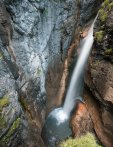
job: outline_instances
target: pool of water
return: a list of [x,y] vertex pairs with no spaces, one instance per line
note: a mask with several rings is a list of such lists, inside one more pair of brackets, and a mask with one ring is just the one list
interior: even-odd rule
[[63,110],[62,108],[59,108],[55,109],[51,112],[47,118],[44,126],[42,132],[42,137],[44,141],[46,146],[49,147],[55,147],[58,142],[63,140],[70,136],[72,134],[71,130],[69,126],[69,116],[67,116],[67,115]]

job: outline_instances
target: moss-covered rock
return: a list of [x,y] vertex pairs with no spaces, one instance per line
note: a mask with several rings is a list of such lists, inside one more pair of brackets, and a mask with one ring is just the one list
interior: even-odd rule
[[101,21],[104,22],[105,22],[108,16],[108,15],[107,11],[106,13],[102,14],[100,18]]
[[72,138],[68,139],[59,145],[61,146],[59,147],[101,147],[101,146],[97,144],[94,136],[93,135],[93,134],[88,133],[88,134],[79,138],[73,139]]
[[108,6],[109,11],[111,11],[112,8],[113,10],[113,2],[111,2]]
[[4,96],[4,97],[0,99],[0,108],[2,108],[8,105],[9,105],[10,101],[9,103],[9,98],[6,96]]
[[106,21],[108,17],[109,12],[113,9],[113,2],[109,0],[105,0],[102,5],[99,11],[99,18],[102,23],[105,22],[106,22]]
[[0,130],[6,127],[6,121],[4,117],[5,116],[2,116],[1,112],[0,114]]
[[95,33],[95,37],[98,42],[102,42],[102,41],[104,37],[105,32],[101,30],[101,31]]
[[103,8],[107,6],[108,6],[108,5],[110,2],[110,0],[105,0],[102,5]]
[[21,119],[19,118],[17,118],[13,123],[11,127],[5,136],[1,139],[0,143],[4,144],[8,142],[13,134],[14,134],[16,130],[20,125]]
[[5,126],[7,125],[5,116],[2,114],[3,108],[9,105],[10,101],[9,103],[9,98],[7,96],[3,96],[5,97],[0,98],[0,132],[3,128],[7,127]]
[[112,39],[113,31],[113,14],[112,16],[113,12],[113,1],[111,0],[104,0],[103,4],[102,4],[98,14],[99,14],[97,21],[97,24],[96,29],[97,27],[95,34],[95,47],[98,48],[98,54],[99,54],[106,58],[107,59],[109,58],[110,60],[113,58],[109,56],[113,53],[113,43]]
[[111,48],[109,49],[107,49],[104,53],[107,55],[109,55],[113,53],[113,49]]

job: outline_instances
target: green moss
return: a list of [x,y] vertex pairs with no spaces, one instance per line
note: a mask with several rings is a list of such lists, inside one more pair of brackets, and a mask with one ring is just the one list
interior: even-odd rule
[[98,11],[99,15],[103,15],[104,13],[104,9],[102,8],[100,8],[99,13]]
[[107,12],[105,13],[102,15],[101,15],[100,19],[103,23],[104,22],[107,20],[108,14]]
[[107,6],[110,2],[109,0],[105,0],[102,5],[103,8]]
[[110,2],[110,0],[105,0],[102,5],[99,11],[99,17],[101,22],[105,22],[107,20],[108,14],[111,10],[113,7],[113,2]]
[[4,96],[4,97],[0,99],[0,130],[6,127],[6,122],[5,118],[2,114],[3,107],[4,107],[9,105],[9,101],[8,97]]
[[105,32],[101,30],[101,31],[95,33],[95,37],[98,42],[102,42],[102,41],[104,37]]
[[88,134],[79,138],[73,139],[71,138],[63,142],[60,146],[61,147],[101,147],[101,146],[97,144],[94,136],[90,133],[88,133]]
[[7,134],[6,133],[5,137],[2,138],[0,142],[3,143],[7,143],[10,139],[13,134],[14,134],[15,130],[19,127],[21,120],[20,118],[17,118],[13,123]]
[[4,96],[4,97],[0,99],[0,107],[2,108],[8,105],[9,105],[9,101],[8,97]]
[[3,117],[1,113],[0,114],[0,130],[6,127],[6,121],[4,117]]
[[9,136],[12,135],[16,128],[17,129],[18,128],[20,124],[20,120],[22,119],[18,118],[13,122],[13,124],[9,131],[7,135]]
[[109,54],[113,53],[113,49],[111,48],[109,49],[107,49],[104,53],[107,55],[111,55]]
[[111,2],[108,6],[109,11],[111,11],[112,8],[113,10],[113,2]]

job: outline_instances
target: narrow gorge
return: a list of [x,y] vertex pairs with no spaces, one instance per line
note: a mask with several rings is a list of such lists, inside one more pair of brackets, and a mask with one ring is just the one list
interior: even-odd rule
[[[113,75],[112,71],[113,67],[113,11],[113,0],[98,0],[100,1],[92,0],[0,0],[0,147],[55,147],[47,144],[44,137],[45,133],[43,132],[45,123],[49,115],[54,110],[58,109],[64,104],[74,68],[77,62],[84,40],[87,36],[90,28],[98,12],[98,16],[93,29],[94,42],[92,48],[92,50],[88,59],[87,66],[84,65],[84,76],[79,79],[85,84],[73,88],[69,95],[70,96],[65,108],[67,109],[67,105],[73,110],[69,118],[68,125],[64,126],[56,130],[59,138],[58,140],[53,139],[56,147],[80,147],[82,143],[79,139],[89,135],[89,138],[93,138],[95,142],[91,146],[89,141],[89,147],[99,147],[97,146],[113,147]],[[75,103],[70,102],[76,92],[81,93],[77,95],[79,100]],[[54,128],[55,121],[53,121],[49,126]],[[83,147],[87,147],[85,143],[88,141],[83,141]],[[79,142],[77,145],[71,142],[73,141]],[[88,47],[91,46],[88,42]],[[60,114],[57,113],[58,118]],[[61,116],[62,120],[64,115]],[[72,141],[68,138],[71,137]]]

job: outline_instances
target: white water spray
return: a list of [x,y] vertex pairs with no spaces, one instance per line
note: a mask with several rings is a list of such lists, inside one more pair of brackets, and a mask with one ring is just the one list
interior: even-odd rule
[[85,66],[87,62],[91,49],[92,46],[94,41],[93,32],[94,23],[95,23],[97,16],[96,17],[88,32],[87,36],[83,39],[81,43],[82,43],[81,49],[81,53],[80,54],[76,65],[72,76],[69,88],[67,92],[66,98],[64,104],[63,109],[66,113],[67,115],[71,115],[70,114],[73,109],[74,108],[77,97],[79,97],[81,93],[80,92],[81,87],[80,84],[81,84],[80,81],[83,74],[84,74]]

